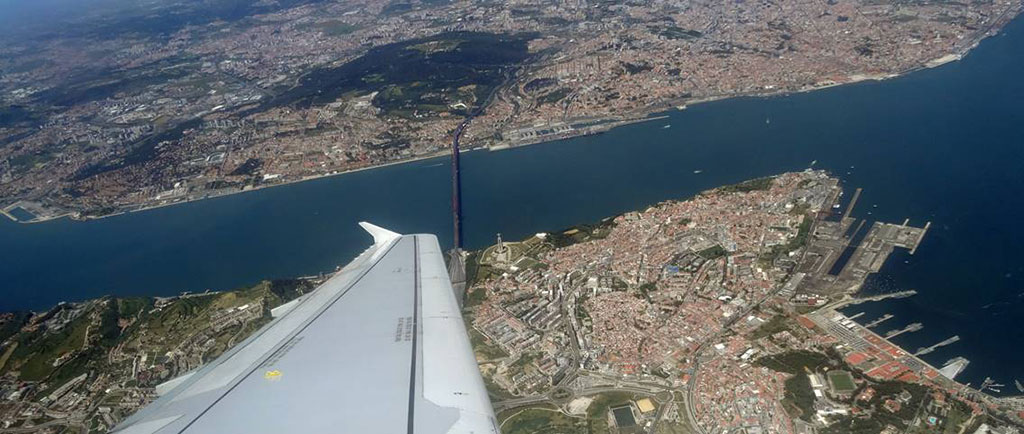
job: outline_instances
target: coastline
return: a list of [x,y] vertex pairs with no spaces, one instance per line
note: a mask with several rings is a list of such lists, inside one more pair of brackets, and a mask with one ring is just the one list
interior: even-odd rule
[[[538,141],[513,144],[487,145],[460,150],[460,154],[476,150],[501,151],[526,146],[540,145],[603,133],[624,126],[667,118],[669,113],[674,110],[684,110],[689,107],[700,104],[737,98],[763,98],[805,93],[871,80],[876,81],[899,77],[923,69],[941,66],[948,62],[932,66],[918,68],[902,73],[876,76],[857,74],[850,76],[855,78],[850,81],[817,85],[794,91],[781,90],[772,92],[749,92],[732,94],[712,95],[694,99],[680,98],[667,101],[654,108],[641,110],[617,117],[597,117],[588,119],[594,121],[604,121],[615,125],[598,131],[579,130],[561,137],[553,137]],[[410,158],[331,173],[307,176],[297,179],[216,194],[209,194],[199,197],[176,201],[147,205],[136,208],[119,210],[109,214],[83,217],[75,216],[76,212],[70,212],[44,217],[37,216],[30,220],[19,220],[9,213],[8,209],[17,207],[20,201],[0,210],[0,214],[17,224],[33,224],[44,223],[65,218],[75,221],[97,220],[122,215],[240,194],[266,189],[370,170],[445,157],[451,154],[446,150]]]
[[[461,150],[460,153],[481,149],[499,151],[513,148],[561,141],[605,132],[622,126],[665,118],[673,110],[684,110],[690,106],[711,102],[736,98],[764,98],[806,93],[868,81],[881,81],[906,76],[919,71],[936,68],[962,60],[985,39],[1000,34],[1007,24],[1016,18],[1022,6],[1009,8],[993,20],[992,25],[969,40],[959,49],[901,72],[881,74],[856,73],[847,76],[847,81],[824,81],[795,90],[770,90],[711,95],[695,98],[674,98],[618,116],[593,117],[587,119],[596,122],[606,122],[613,125],[596,131],[588,129],[574,130],[563,136],[547,138],[538,141],[515,144],[506,143],[473,147]],[[439,158],[449,155],[448,149],[384,163],[336,172],[313,175],[272,184],[253,186],[248,188],[164,203],[144,204],[136,208],[123,208],[109,214],[81,217],[78,210],[44,217],[33,214],[34,218],[30,220],[19,220],[8,211],[19,207],[20,200],[0,210],[0,214],[15,223],[24,224],[43,223],[64,218],[79,221],[95,220],[127,214],[222,197],[276,187],[369,170]],[[1013,16],[1007,21],[1006,15],[1012,12]]]
[[[120,210],[114,213],[84,217],[76,217],[74,212],[69,212],[57,215],[44,217],[37,217],[31,220],[24,221],[15,219],[6,209],[0,209],[0,213],[15,223],[24,224],[31,224],[44,223],[65,218],[81,222],[101,219],[162,208],[190,203],[242,194],[282,186],[289,185],[326,178],[345,175],[365,171],[441,158],[449,155],[449,151],[437,151],[437,152],[395,161],[336,172],[308,176],[296,179],[270,184],[260,185],[234,191],[230,191],[218,194],[209,194],[199,197],[182,200],[143,206],[138,208]],[[464,149],[460,153],[468,152],[483,148]],[[18,202],[9,206],[9,208],[17,207]]]
[[[1024,393],[999,396],[992,394],[973,386],[968,382],[957,380],[955,375],[952,379],[941,374],[933,378],[928,378],[929,381],[939,384],[945,383],[950,387],[955,387],[976,394],[982,394],[985,398],[1003,402],[1011,402],[1024,399]],[[826,306],[821,309],[805,315],[813,322],[824,330],[828,330],[821,321],[827,321],[824,316],[840,315],[848,320],[850,317],[839,310],[857,302],[860,298],[861,290],[857,288],[856,292],[848,294],[848,298],[836,304]],[[927,361],[879,333],[856,321],[852,320],[859,332],[868,334],[890,345],[898,351],[902,357],[908,358],[938,373],[943,368]],[[872,301],[870,297],[866,297],[864,301]],[[886,297],[876,301],[883,301],[891,297]]]

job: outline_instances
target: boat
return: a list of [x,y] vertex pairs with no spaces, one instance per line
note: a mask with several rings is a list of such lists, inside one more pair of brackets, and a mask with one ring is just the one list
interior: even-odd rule
[[671,127],[671,124],[666,124],[668,125],[665,125],[661,128],[666,129],[667,129]]
[[1018,390],[1019,391],[1023,393],[1024,393],[1024,385],[1018,380],[1014,380],[1015,385]]
[[701,170],[697,169],[699,170],[694,170],[693,172],[694,174],[698,174],[702,173],[702,170]]

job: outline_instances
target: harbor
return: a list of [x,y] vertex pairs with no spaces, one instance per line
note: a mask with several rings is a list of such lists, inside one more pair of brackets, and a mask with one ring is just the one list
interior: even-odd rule
[[930,382],[947,389],[971,393],[967,385],[956,382],[955,378],[964,370],[969,362],[966,358],[960,357],[949,360],[939,369],[919,357],[937,348],[957,342],[960,338],[955,336],[932,346],[910,353],[893,344],[890,339],[911,329],[918,329],[913,324],[893,335],[883,336],[851,320],[831,307],[804,315],[815,324],[825,330],[839,341],[847,363],[863,372],[870,377],[878,379],[914,382]]
[[[820,216],[813,228],[803,259],[797,266],[793,277],[781,293],[791,299],[794,306],[817,305],[822,307],[804,315],[811,323],[825,331],[840,343],[836,346],[846,363],[875,379],[930,383],[957,393],[1000,393],[1003,385],[988,380],[974,389],[955,380],[970,363],[966,357],[958,356],[946,361],[940,368],[920,358],[962,340],[958,334],[938,342],[909,351],[892,342],[896,337],[925,330],[924,322],[915,321],[884,331],[873,330],[897,316],[888,312],[870,318],[866,311],[860,310],[845,315],[841,310],[852,306],[885,300],[905,299],[917,295],[915,290],[883,292],[871,295],[860,295],[862,286],[869,276],[878,273],[898,247],[913,256],[931,227],[931,221],[920,227],[911,226],[909,217],[899,224],[850,217],[864,190],[857,188],[841,216]],[[839,193],[832,200],[838,204]]]
[[[841,217],[837,219],[829,217],[820,220],[815,224],[807,250],[796,270],[800,283],[793,289],[801,301],[809,299],[842,299],[847,304],[854,304],[856,300],[847,300],[844,296],[858,293],[867,276],[878,272],[895,249],[900,248],[915,251],[931,225],[929,221],[922,227],[910,226],[908,218],[900,225],[851,217],[863,190],[857,188]],[[914,295],[909,291],[902,291],[898,294],[883,294],[882,298],[889,298]],[[832,201],[838,202],[838,194]],[[867,233],[861,231],[867,225]]]

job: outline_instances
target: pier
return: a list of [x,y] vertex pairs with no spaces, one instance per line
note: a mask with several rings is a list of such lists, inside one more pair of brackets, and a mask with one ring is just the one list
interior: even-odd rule
[[895,317],[891,314],[888,314],[888,313],[875,320],[870,322],[865,325],[866,328],[872,328],[880,324],[885,321]]
[[989,377],[986,377],[979,388],[979,391],[990,390],[995,393],[1001,393],[1001,387],[1006,386],[1003,384],[997,383]]
[[946,362],[940,370],[939,368],[939,373],[949,379],[952,380],[960,373],[964,370],[970,361],[963,357],[956,357]]
[[850,215],[856,204],[862,191],[862,188],[858,187],[855,192],[841,220],[846,220]]
[[923,329],[922,323],[913,323],[900,330],[892,330],[886,333],[885,336],[888,339],[893,338],[902,334],[909,332],[919,331],[919,330]]
[[938,348],[944,346],[954,343],[960,340],[960,338],[957,334],[951,337],[934,345],[924,348],[920,348],[912,355],[919,356],[931,353]]
[[[856,305],[867,302],[880,301],[888,299],[897,299],[910,297],[917,294],[916,290],[906,290],[904,291],[894,292],[865,297],[849,297],[831,304],[829,307],[836,310],[846,306]],[[890,319],[893,315],[886,314]]]
[[816,222],[811,233],[811,239],[807,246],[801,262],[795,271],[805,276],[792,292],[798,296],[805,293],[828,297],[846,304],[854,304],[867,300],[852,301],[842,298],[849,294],[858,293],[868,275],[878,272],[897,246],[914,252],[923,238],[928,227],[908,227],[909,220],[904,220],[901,224],[869,221],[850,217],[863,190],[857,188],[840,220],[826,219]]
[[860,232],[860,231],[863,227],[866,221],[867,220],[860,220],[860,221],[857,227],[850,233],[848,238],[852,241],[856,234]]
[[[921,231],[919,236],[917,240],[914,244],[909,253],[913,255],[923,239],[925,234],[930,227],[931,223],[929,220]],[[907,225],[905,221],[904,226]]]

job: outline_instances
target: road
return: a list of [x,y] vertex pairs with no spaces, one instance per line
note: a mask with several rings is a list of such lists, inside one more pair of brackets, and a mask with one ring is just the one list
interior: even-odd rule
[[[746,317],[749,313],[782,290],[784,283],[788,280],[788,276],[783,282],[770,292],[742,312],[734,316],[724,325],[722,329],[702,342],[700,344],[694,352],[694,365],[692,374],[686,388],[686,406],[688,417],[692,430],[699,434],[705,434],[704,430],[697,422],[696,411],[694,405],[694,394],[700,373],[700,355],[706,349],[708,345],[721,337],[724,333],[728,332],[731,327],[738,319]],[[814,235],[816,227],[819,223],[819,219],[815,218],[810,227],[808,233]],[[798,264],[803,262],[806,258],[807,250],[805,247]],[[809,235],[807,243],[810,243],[811,236]]]
[[[570,332],[571,349],[573,361],[573,370],[551,390],[568,390],[572,395],[562,399],[554,399],[548,394],[510,399],[492,403],[496,412],[524,406],[542,404],[560,405],[577,397],[603,393],[623,391],[652,396],[662,392],[669,392],[670,396],[667,401],[661,405],[654,421],[647,432],[654,433],[668,406],[664,404],[674,401],[675,397],[671,392],[679,390],[663,384],[628,381],[614,376],[585,371],[585,375],[612,381],[615,385],[592,387],[579,390],[574,390],[563,387],[579,375],[580,350],[576,340],[576,331],[570,318],[576,313],[571,310],[574,301],[571,297],[564,313],[566,326]],[[699,425],[695,405],[695,392],[701,373],[701,364],[714,359],[714,355],[702,361],[702,356],[709,346],[726,334],[739,319],[744,318],[761,305],[779,293],[785,285],[780,284],[743,310],[732,316],[718,331],[704,339],[693,352],[693,367],[691,375],[685,387],[685,406],[690,427],[694,433],[705,434],[705,430]],[[820,220],[816,217],[809,229],[809,233],[813,234]],[[806,247],[797,263],[801,263],[805,260],[807,252]]]
[[[667,402],[672,402],[675,398],[673,392],[679,390],[662,384],[628,381],[613,376],[587,371],[586,375],[616,382],[614,385],[592,387],[579,390],[564,389],[573,393],[567,398],[556,400],[547,394],[511,399],[492,403],[496,412],[529,405],[546,404],[558,405],[569,401],[577,397],[605,393],[623,391],[652,396],[662,392],[669,392],[671,396]],[[778,285],[775,289],[767,294],[727,321],[720,330],[702,341],[693,353],[694,362],[692,373],[686,386],[684,404],[691,430],[699,434],[706,434],[705,430],[697,423],[697,413],[694,405],[695,399],[694,395],[701,373],[701,356],[709,346],[728,332],[733,324],[741,318],[745,318],[749,313],[780,292],[784,285]],[[668,406],[663,402],[648,432],[654,433]],[[563,386],[580,374],[574,370],[558,385]],[[575,339],[573,339],[572,351],[576,362],[573,366],[578,366],[579,350],[575,344]],[[812,234],[819,221],[815,220],[809,229]],[[799,261],[802,262],[806,253],[806,248]],[[569,330],[574,331],[568,318]],[[714,356],[702,362],[713,360]],[[575,332],[569,336],[574,337]],[[572,315],[573,311],[566,314]]]
[[451,169],[452,185],[452,204],[454,249],[461,250],[463,237],[461,219],[461,183],[460,150],[459,142],[462,135],[475,117],[483,113],[485,107],[491,103],[501,89],[511,83],[514,77],[514,69],[503,71],[505,77],[502,83],[494,88],[483,102],[476,107],[456,128],[453,133]]
[[550,394],[536,395],[495,402],[492,405],[496,413],[497,412],[520,407],[545,403],[555,405],[567,402],[578,397],[583,397],[605,393],[620,392],[629,392],[642,395],[651,396],[663,391],[672,389],[660,388],[655,389],[648,387],[629,385],[608,385],[591,387],[575,391],[567,389],[573,394],[563,399],[553,399]]

